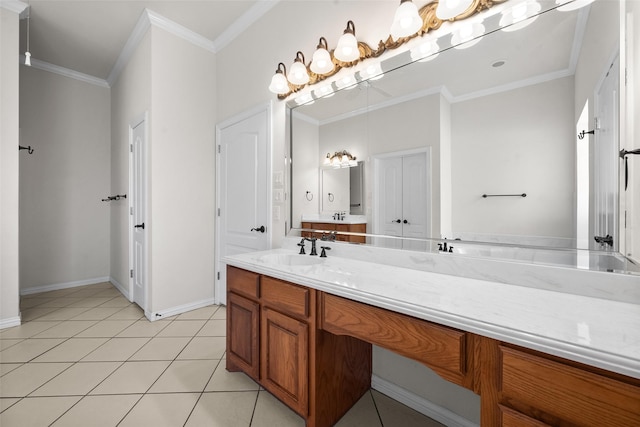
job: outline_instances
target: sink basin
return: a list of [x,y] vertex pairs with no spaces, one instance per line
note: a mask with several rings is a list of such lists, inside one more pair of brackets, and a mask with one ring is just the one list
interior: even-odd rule
[[316,256],[303,255],[293,254],[268,254],[270,255],[263,255],[259,260],[267,264],[274,264],[290,266],[305,266],[314,265],[322,263],[323,259]]

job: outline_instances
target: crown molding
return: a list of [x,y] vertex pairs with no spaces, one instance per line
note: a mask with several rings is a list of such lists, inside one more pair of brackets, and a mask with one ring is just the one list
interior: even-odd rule
[[[50,72],[87,83],[105,88],[109,88],[110,86],[106,80],[102,79],[70,69],[52,64],[44,61],[38,60],[32,57],[31,60],[31,67],[37,69]],[[20,63],[24,65],[25,56],[21,54],[20,57]]]
[[[0,7],[2,8],[18,14],[21,19],[26,18],[27,13],[24,12],[28,10],[29,6],[28,4],[18,0],[0,0]],[[23,17],[23,12],[25,14]]]
[[110,87],[115,83],[132,56],[138,46],[146,34],[151,25],[151,21],[148,13],[148,9],[145,9],[138,20],[136,25],[133,30],[118,57],[107,78],[107,81]]
[[214,42],[216,49],[215,53],[221,50],[229,44],[265,14],[280,2],[280,0],[260,0],[217,37]]
[[159,14],[148,9],[144,9],[151,24],[204,49],[213,53],[216,53],[216,48],[214,42],[175,22]]

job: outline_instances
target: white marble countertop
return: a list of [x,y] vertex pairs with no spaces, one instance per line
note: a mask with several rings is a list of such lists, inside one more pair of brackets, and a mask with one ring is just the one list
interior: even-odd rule
[[558,356],[640,379],[640,305],[593,297],[424,271],[335,256],[330,253],[328,258],[314,258],[315,265],[291,265],[287,262],[309,262],[296,257],[310,258],[287,248],[224,257],[224,262],[231,265],[401,313]]

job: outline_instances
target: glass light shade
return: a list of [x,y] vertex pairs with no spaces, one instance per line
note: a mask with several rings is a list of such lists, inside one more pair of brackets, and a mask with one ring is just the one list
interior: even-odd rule
[[382,68],[380,63],[369,64],[365,69],[359,72],[363,79],[373,80],[377,80],[383,77],[384,73],[382,72]]
[[319,48],[314,52],[310,66],[311,71],[315,73],[320,75],[329,73],[334,70],[334,65],[331,58],[330,54],[325,48]]
[[466,23],[461,26],[457,31],[453,33],[451,41],[452,45],[457,49],[463,49],[468,48],[478,43],[481,39],[485,31],[484,25],[479,23]]
[[297,85],[306,85],[309,81],[309,75],[307,71],[306,67],[301,61],[297,60],[291,65],[288,75],[288,79],[292,84]]
[[586,6],[592,3],[595,0],[575,0],[571,2],[566,3],[566,0],[556,0],[556,4],[559,5],[563,4],[559,8],[558,6],[557,10],[562,11],[572,11]]
[[473,0],[440,0],[437,7],[436,11],[436,15],[439,19],[444,20],[448,20],[456,17],[467,10],[472,4]]
[[25,65],[27,66],[31,66],[31,55],[29,51],[25,52]]
[[502,12],[502,16],[499,23],[503,31],[510,32],[524,28],[534,22],[538,17],[537,13],[541,10],[541,5],[535,1],[525,1],[527,2],[522,2],[515,5],[513,7]]
[[360,54],[356,37],[351,33],[347,32],[342,35],[338,41],[338,45],[334,51],[335,58],[343,62],[352,62],[360,58]]
[[324,166],[328,166],[331,165],[331,158],[330,153],[327,153],[327,156],[324,158],[323,163]]
[[339,89],[351,89],[356,87],[357,81],[355,77],[353,76],[346,76],[336,81],[336,85],[337,85]]
[[287,80],[283,73],[280,70],[273,75],[269,89],[273,93],[281,95],[288,93],[290,90]]
[[436,40],[428,41],[423,43],[416,48],[410,51],[411,56],[412,60],[422,62],[426,62],[435,59],[439,54],[439,46]]
[[397,39],[410,36],[415,34],[423,27],[423,22],[419,14],[417,6],[410,0],[408,1],[403,1],[396,10],[390,33],[393,39],[397,40]]

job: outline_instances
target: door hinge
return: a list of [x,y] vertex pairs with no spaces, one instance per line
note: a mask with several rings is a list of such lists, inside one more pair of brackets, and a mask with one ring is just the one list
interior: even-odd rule
[[219,207],[217,210],[217,215],[220,216],[221,215],[221,211]]
[[220,155],[221,152],[221,145],[218,145],[218,150],[217,150]]
[[217,272],[217,280],[221,280],[220,279],[221,275],[220,277],[220,272]]
[[133,269],[131,269],[130,272],[130,278],[133,278]]
[[133,207],[130,207],[130,215],[133,215]]
[[133,144],[130,144],[130,152],[133,153]]

